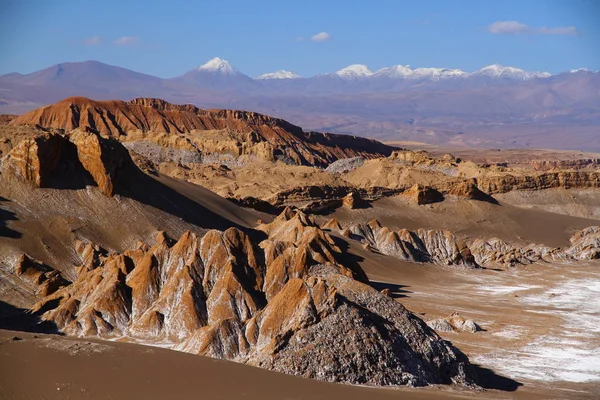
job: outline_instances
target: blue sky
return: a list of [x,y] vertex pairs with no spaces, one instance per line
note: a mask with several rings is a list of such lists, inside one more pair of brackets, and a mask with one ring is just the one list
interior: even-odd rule
[[366,64],[373,69],[399,64],[421,67],[447,67],[472,71],[493,63],[555,73],[581,67],[600,70],[600,1],[591,0],[451,1],[326,1],[182,1],[110,1],[60,0],[52,1],[2,0],[0,12],[0,74],[16,71],[26,73],[67,61],[95,60],[162,77],[177,76],[217,56],[227,60],[244,73],[253,76],[280,69],[287,69],[304,76],[333,71],[354,63]]

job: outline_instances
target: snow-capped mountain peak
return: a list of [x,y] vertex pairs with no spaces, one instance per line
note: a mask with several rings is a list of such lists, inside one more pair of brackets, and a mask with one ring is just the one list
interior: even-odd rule
[[279,79],[294,79],[301,78],[301,76],[290,71],[284,70],[280,70],[273,72],[264,74],[257,77],[256,79],[260,80]]
[[198,67],[197,70],[200,71],[218,73],[228,75],[238,74],[240,72],[235,68],[227,61],[219,57],[215,57],[206,63]]
[[335,72],[334,74],[342,78],[359,78],[368,77],[374,74],[366,65],[358,64],[353,64],[346,67]]
[[492,64],[494,65],[487,66],[471,74],[471,75],[476,76],[488,76],[494,78],[506,78],[520,80],[525,80],[535,78],[541,78],[550,76],[550,74],[546,72],[530,72],[520,69],[512,67],[507,67],[497,64]]
[[465,72],[459,69],[435,68],[418,68],[413,71],[413,78],[429,78],[434,80],[463,77],[463,76],[467,75]]
[[571,73],[581,73],[592,72],[587,68],[578,68],[576,69],[572,69],[568,72]]
[[377,71],[376,71],[374,75],[392,78],[397,77],[405,77],[410,75],[414,72],[407,64],[406,66],[400,65],[396,65],[389,67],[383,68]]

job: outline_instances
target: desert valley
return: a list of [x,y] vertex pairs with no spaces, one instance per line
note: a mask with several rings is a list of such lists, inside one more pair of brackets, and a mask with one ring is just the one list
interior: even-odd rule
[[0,400],[188,400],[192,399],[305,400],[453,399],[600,400],[600,23],[600,2],[588,1],[301,1],[254,0],[190,1],[3,1],[0,21]]
[[[459,150],[460,158],[437,149],[411,150],[359,137],[306,131],[281,119],[247,111],[205,110],[152,98],[103,102],[75,96],[18,116],[3,116],[0,181],[0,261],[2,308],[2,397],[7,398],[110,398],[112,389],[159,399],[173,393],[184,399],[197,389],[191,382],[160,390],[158,381],[202,380],[202,388],[215,397],[286,398],[364,397],[451,398],[596,398],[600,393],[598,307],[600,242],[600,154],[559,151],[521,151]],[[134,374],[110,390],[77,370],[108,370],[115,376]],[[222,390],[222,375],[241,383]]]

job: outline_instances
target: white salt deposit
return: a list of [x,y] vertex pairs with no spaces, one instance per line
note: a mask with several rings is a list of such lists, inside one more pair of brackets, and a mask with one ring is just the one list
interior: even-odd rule
[[[587,271],[586,277],[566,280],[542,291],[535,291],[519,296],[517,300],[531,307],[531,311],[552,314],[560,317],[561,324],[550,329],[547,335],[538,337],[517,351],[499,349],[493,353],[472,357],[473,362],[489,366],[500,373],[515,379],[527,379],[543,381],[589,382],[600,381],[600,273]],[[523,286],[493,287],[488,286],[477,288],[479,292],[503,293],[504,294],[531,289],[536,287],[521,285]],[[492,334],[499,337],[513,338],[513,327]]]

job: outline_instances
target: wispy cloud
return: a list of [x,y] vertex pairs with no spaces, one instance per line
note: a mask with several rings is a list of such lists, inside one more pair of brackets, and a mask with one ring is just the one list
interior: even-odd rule
[[91,36],[83,41],[83,44],[86,45],[97,45],[101,43],[101,38],[98,36]]
[[330,41],[332,38],[330,34],[326,32],[321,32],[316,34],[311,37],[311,41],[315,42],[319,42]]
[[579,33],[575,27],[574,26],[571,26],[567,27],[559,27],[549,28],[545,27],[539,28],[537,32],[540,34],[559,35],[576,35]]
[[516,34],[531,33],[531,29],[527,25],[520,23],[516,21],[499,21],[493,23],[487,27],[488,31],[494,34]]
[[135,36],[124,36],[115,40],[113,43],[117,45],[134,45],[139,43],[139,38]]
[[578,33],[577,29],[573,26],[565,27],[549,27],[533,28],[517,21],[498,21],[491,24],[487,28],[488,32],[495,34],[505,34],[509,35],[528,34],[560,35],[577,35]]

